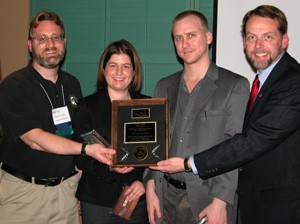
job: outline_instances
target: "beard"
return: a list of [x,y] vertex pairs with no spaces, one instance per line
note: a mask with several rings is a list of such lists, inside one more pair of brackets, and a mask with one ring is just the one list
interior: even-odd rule
[[[276,61],[282,52],[280,49],[278,52],[273,52],[273,55],[271,51],[253,50],[255,51],[248,52],[246,53],[246,57],[249,63],[256,69],[260,71],[262,71],[269,67],[272,63],[273,65],[274,61]],[[260,54],[258,53],[265,53],[270,57],[263,59],[258,59],[254,56],[257,54]]]
[[267,59],[262,61],[261,60],[257,60],[248,55],[247,54],[247,58],[248,60],[254,68],[260,71],[262,71],[266,69],[268,67],[273,63],[273,60],[270,58]]
[[57,67],[63,59],[65,54],[65,50],[63,48],[61,52],[60,52],[55,55],[47,57],[48,56],[44,56],[47,54],[47,51],[57,51],[59,50],[55,47],[51,47],[53,48],[48,48],[44,49],[41,53],[39,53],[34,50],[32,51],[32,55],[35,61],[41,66],[45,68],[52,69]]

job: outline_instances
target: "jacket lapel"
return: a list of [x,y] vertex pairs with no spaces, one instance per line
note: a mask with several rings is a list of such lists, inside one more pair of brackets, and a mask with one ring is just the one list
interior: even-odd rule
[[182,76],[182,72],[178,72],[177,75],[177,76],[173,83],[167,89],[167,95],[169,106],[169,114],[170,122],[169,122],[172,126],[170,126],[170,133],[173,129],[173,124],[176,122],[174,122],[176,109],[177,104],[177,100],[179,91],[181,76]]
[[[201,83],[199,95],[199,99],[196,104],[195,104],[193,109],[192,114],[196,114],[200,112],[203,108],[212,95],[217,89],[218,87],[215,83],[215,82],[218,78],[219,75],[217,66],[213,63],[211,61],[211,64],[204,78],[200,81]],[[170,116],[170,123],[174,125],[175,113],[177,104],[177,100],[179,92],[180,83],[182,75],[182,72],[178,72],[178,77],[174,80],[173,84],[168,87],[167,91],[167,95],[169,100]],[[172,131],[174,127],[170,127]]]
[[205,76],[201,82],[200,90],[199,92],[198,99],[199,99],[195,105],[192,111],[192,114],[195,115],[199,113],[203,108],[209,100],[213,94],[217,89],[217,85],[211,80],[207,77]]
[[281,76],[285,74],[288,66],[291,59],[291,56],[286,52],[285,52],[281,59],[278,62],[271,72],[261,88],[253,104],[252,108],[246,116],[245,123],[249,120],[249,118],[255,114],[259,111],[260,105],[264,105],[264,96],[270,91],[272,91],[272,87],[278,80]]
[[200,82],[200,88],[198,98],[199,99],[195,105],[191,113],[195,115],[199,113],[210,99],[211,97],[217,89],[218,87],[215,82],[218,78],[219,74],[218,75],[218,70],[217,66],[213,63],[211,61],[211,64],[208,70],[206,75],[204,77]]

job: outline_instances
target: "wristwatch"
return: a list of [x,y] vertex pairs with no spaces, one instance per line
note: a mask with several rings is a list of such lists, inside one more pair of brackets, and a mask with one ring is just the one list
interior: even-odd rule
[[186,157],[184,160],[184,164],[185,172],[192,172],[192,168],[188,166],[188,163],[189,157]]
[[82,156],[86,156],[86,147],[88,143],[84,142],[81,147],[81,154]]

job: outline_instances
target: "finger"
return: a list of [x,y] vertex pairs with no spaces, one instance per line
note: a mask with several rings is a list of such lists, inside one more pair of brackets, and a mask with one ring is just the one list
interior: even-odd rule
[[206,216],[206,213],[205,212],[201,212],[198,217],[199,219],[200,220]]
[[156,163],[158,164],[156,165],[160,166],[164,166],[168,164],[168,160],[162,160]]
[[150,224],[154,224],[153,217],[148,210],[148,220]]
[[113,169],[114,171],[122,174],[126,172],[125,168],[121,167],[114,167]]
[[161,218],[161,210],[159,209],[157,209],[156,212],[158,218]]
[[132,167],[130,167],[126,170],[129,172],[130,172],[135,169]]
[[129,193],[128,197],[129,201],[136,200],[134,199],[139,199],[141,196],[142,195],[144,194],[144,190],[140,188],[136,188],[134,189]]
[[157,166],[149,166],[150,169],[157,170],[161,170],[161,167]]
[[150,224],[156,224],[154,217],[154,212],[151,212],[148,216],[148,217]]
[[102,155],[102,159],[101,157],[99,161],[102,163],[109,165],[109,166],[112,165],[111,159],[110,161],[107,157],[103,156]]
[[118,172],[123,174],[131,172],[133,169],[133,168],[128,167],[125,167],[118,169]]
[[109,148],[103,148],[105,149],[105,153],[112,156],[113,155],[117,152],[113,149]]

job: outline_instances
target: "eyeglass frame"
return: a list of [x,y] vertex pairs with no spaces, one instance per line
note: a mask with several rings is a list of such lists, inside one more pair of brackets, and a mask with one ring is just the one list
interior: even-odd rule
[[[49,36],[42,34],[44,35],[42,35],[35,37],[31,37],[32,40],[36,40],[39,44],[44,44],[48,43],[49,39],[50,39],[55,43],[62,43],[65,38],[63,35],[58,35],[54,34],[49,37]],[[44,38],[44,40],[39,39],[41,38]],[[56,38],[58,39],[55,39]]]

